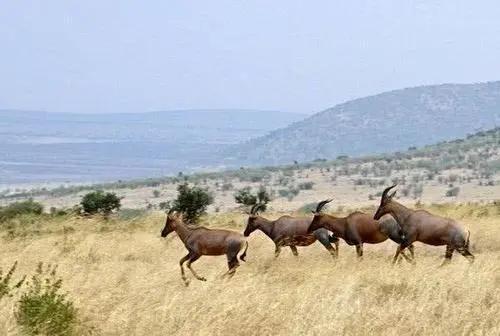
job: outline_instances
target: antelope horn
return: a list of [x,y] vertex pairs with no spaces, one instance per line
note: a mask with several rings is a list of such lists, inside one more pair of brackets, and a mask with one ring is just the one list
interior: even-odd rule
[[395,185],[388,187],[383,191],[382,195],[382,199],[386,199],[388,192],[392,189],[397,186],[397,184],[393,184]]
[[173,208],[169,209],[170,210],[166,213],[169,215],[171,215],[175,210]]
[[265,207],[265,204],[261,203],[258,203],[255,209],[255,213],[257,213],[261,209]]
[[250,214],[253,215],[255,214],[255,212],[259,205],[259,203],[257,203],[253,205],[250,211]]
[[320,212],[325,205],[331,202],[332,202],[333,199],[328,199],[323,201],[322,201],[318,203],[317,207],[315,212],[318,213]]

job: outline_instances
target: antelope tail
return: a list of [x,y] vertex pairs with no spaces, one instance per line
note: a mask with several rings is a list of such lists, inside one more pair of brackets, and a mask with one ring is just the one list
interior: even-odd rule
[[246,260],[245,260],[248,247],[248,241],[245,241],[246,246],[245,247],[243,254],[241,254],[239,258],[241,259],[239,260],[246,262]]

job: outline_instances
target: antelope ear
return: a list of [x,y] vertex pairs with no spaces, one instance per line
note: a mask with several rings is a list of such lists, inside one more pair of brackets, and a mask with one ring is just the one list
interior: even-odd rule
[[394,191],[389,197],[389,199],[391,199],[395,196],[397,191]]

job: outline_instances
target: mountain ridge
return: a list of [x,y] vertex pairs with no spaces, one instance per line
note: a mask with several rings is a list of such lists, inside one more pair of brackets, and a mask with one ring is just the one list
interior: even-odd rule
[[[295,122],[287,127],[272,131],[268,134],[226,149],[225,154],[235,161],[243,160],[243,156],[237,153],[245,153],[246,163],[273,164],[280,164],[298,160],[303,161],[310,159],[309,155],[313,155],[317,158],[333,158],[339,155],[363,155],[404,149],[410,146],[421,146],[445,140],[461,137],[478,130],[492,128],[500,124],[500,81],[472,84],[443,84],[427,86],[420,86],[389,91],[348,101],[317,113],[301,121]],[[391,141],[402,140],[396,145]],[[477,123],[471,128],[473,122]]]

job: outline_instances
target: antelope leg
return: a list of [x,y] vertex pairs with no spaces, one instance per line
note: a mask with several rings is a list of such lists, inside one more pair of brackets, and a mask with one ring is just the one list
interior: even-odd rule
[[465,247],[466,248],[461,248],[456,250],[463,256],[471,263],[473,263],[475,258],[475,256]]
[[446,265],[451,262],[452,254],[453,256],[454,248],[452,246],[448,245],[446,247],[445,258],[442,264],[441,263],[441,267]]
[[222,276],[224,277],[227,275],[230,279],[235,274],[237,267],[239,267],[240,266],[238,261],[236,257],[229,260],[228,261],[228,271]]
[[405,251],[403,250],[401,250],[400,253],[403,258],[408,262],[411,264],[414,264],[414,259],[406,255]]
[[190,258],[190,259],[187,263],[187,267],[188,267],[195,278],[201,281],[206,281],[206,278],[199,276],[194,270],[191,266],[192,263],[197,260],[202,256],[198,255],[195,255]]
[[362,244],[358,244],[357,243],[356,248],[357,255],[360,259],[363,255],[363,244],[361,243]]
[[281,251],[281,247],[280,243],[276,243],[275,250],[275,258],[276,258],[280,255]]
[[414,253],[414,245],[412,244],[411,243],[408,247],[409,252],[410,250],[411,259],[413,260],[415,258]]
[[298,256],[298,251],[296,247],[297,246],[291,245],[290,248],[294,256]]
[[182,258],[181,259],[179,263],[180,265],[181,273],[181,277],[187,287],[189,284],[189,280],[186,278],[183,266],[184,262],[186,262],[191,256],[191,251],[189,254]]
[[396,252],[396,254],[395,254],[393,259],[393,263],[394,265],[397,261],[399,256],[402,251],[402,245],[398,245]]

